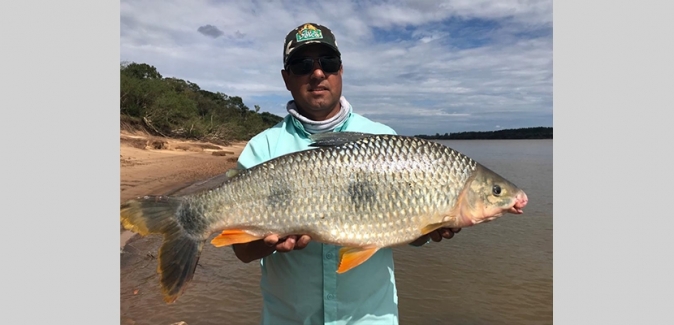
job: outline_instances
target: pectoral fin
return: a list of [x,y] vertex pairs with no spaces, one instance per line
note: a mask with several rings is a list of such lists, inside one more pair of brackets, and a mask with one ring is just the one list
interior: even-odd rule
[[421,229],[422,236],[423,235],[425,235],[442,227],[443,225],[443,223],[434,223],[436,224],[431,224],[427,225]]
[[[456,227],[457,222],[458,218],[457,219],[457,214],[454,209],[453,211],[443,217],[443,218],[440,222],[429,224],[420,229],[422,235],[425,235],[440,228],[445,227]],[[457,226],[460,227],[462,226]]]
[[364,247],[345,247],[340,249],[339,254],[339,264],[338,268],[337,273],[343,273],[363,263],[378,251],[379,247],[372,247],[368,248]]
[[229,229],[224,231],[219,235],[212,239],[211,244],[217,247],[228,246],[234,244],[238,244],[245,243],[261,239],[260,237],[254,236],[242,230],[236,229]]

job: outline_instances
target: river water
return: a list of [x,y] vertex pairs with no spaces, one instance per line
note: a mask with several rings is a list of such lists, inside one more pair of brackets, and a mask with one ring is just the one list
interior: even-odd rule
[[[402,247],[394,249],[401,324],[552,324],[553,308],[553,140],[441,140],[440,142],[464,153],[518,185],[528,194],[529,202],[522,215],[508,214],[492,222],[464,229],[452,239],[418,248]],[[188,325],[207,324],[258,324],[261,305],[259,286],[260,271],[258,263],[243,264],[235,257],[230,248],[216,248],[205,244],[194,278],[187,291],[175,304],[168,305],[163,302],[158,285],[156,254],[162,237],[152,236],[144,238],[134,237],[125,247],[121,254],[120,287],[121,311],[121,324],[172,324],[184,320]]]

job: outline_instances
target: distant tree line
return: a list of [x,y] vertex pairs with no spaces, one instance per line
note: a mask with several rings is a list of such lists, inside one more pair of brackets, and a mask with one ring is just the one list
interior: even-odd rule
[[553,127],[530,127],[528,128],[505,129],[496,131],[474,131],[468,132],[446,133],[442,135],[438,133],[434,135],[416,135],[416,137],[428,139],[440,139],[444,140],[449,139],[553,139]]
[[239,96],[230,96],[220,92],[212,92],[202,89],[195,83],[175,78],[164,78],[154,66],[143,63],[121,63],[120,68],[120,111],[122,127],[136,128],[141,127],[151,132],[166,136],[225,143],[237,140],[247,140],[261,131],[278,123],[283,118],[267,112],[260,113],[258,104],[254,106],[254,111],[244,104]]

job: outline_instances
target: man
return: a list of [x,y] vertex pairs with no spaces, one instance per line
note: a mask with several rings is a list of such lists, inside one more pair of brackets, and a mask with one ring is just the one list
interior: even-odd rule
[[[262,275],[261,286],[263,299],[262,324],[280,325],[285,324],[398,324],[397,297],[392,253],[391,249],[382,249],[361,265],[343,274],[336,274],[339,247],[311,241],[309,236],[298,234],[284,238],[273,235],[257,241],[233,246],[236,256],[245,263],[260,259]],[[333,33],[324,26],[307,22],[293,30],[287,35],[284,46],[282,77],[293,98],[287,105],[288,115],[278,124],[252,138],[244,149],[238,160],[239,168],[248,168],[284,154],[308,149],[311,142],[308,136],[313,133],[352,131],[385,134],[395,134],[394,130],[387,126],[370,120],[353,112],[350,104],[342,95],[342,77],[343,69],[340,52]],[[431,240],[438,242],[443,238],[450,238],[461,229],[440,229],[415,241],[411,245],[420,246]]]

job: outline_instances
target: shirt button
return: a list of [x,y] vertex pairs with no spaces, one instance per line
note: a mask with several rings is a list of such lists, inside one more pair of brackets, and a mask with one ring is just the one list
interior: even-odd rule
[[326,256],[327,259],[332,259],[334,256],[334,254],[332,253],[327,253]]
[[328,300],[333,300],[335,297],[335,295],[333,294],[328,294],[327,297]]

